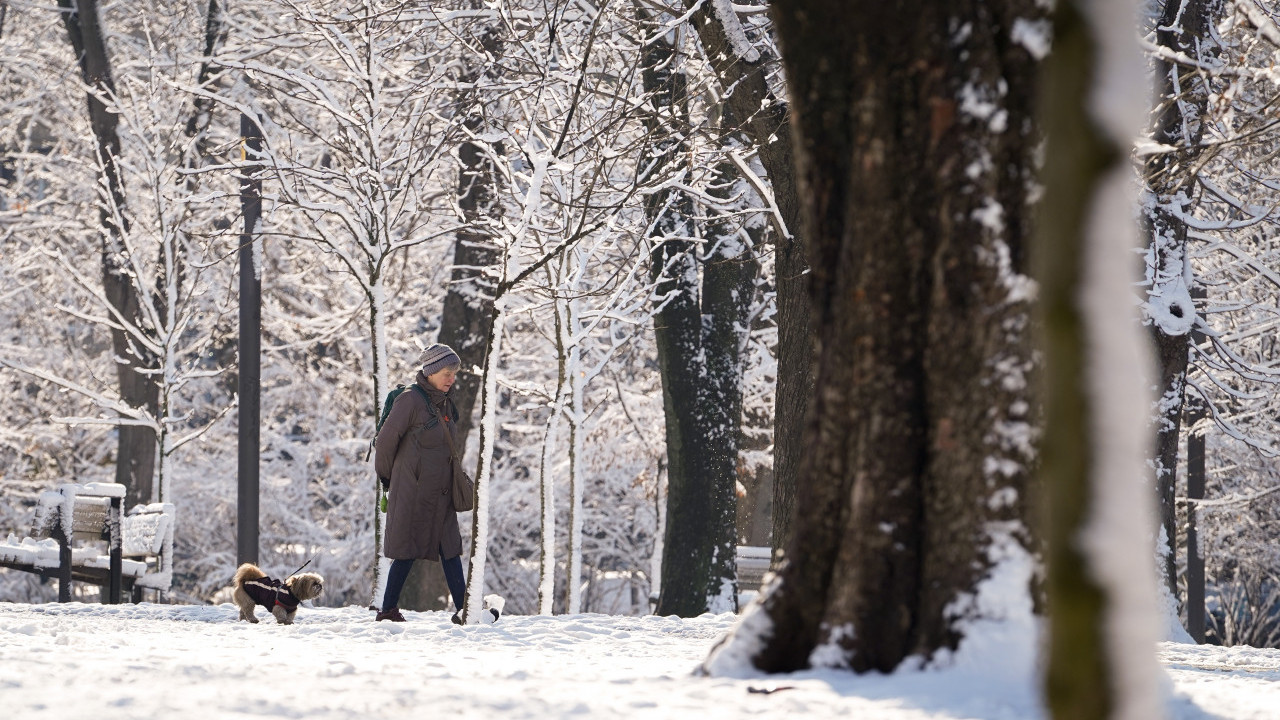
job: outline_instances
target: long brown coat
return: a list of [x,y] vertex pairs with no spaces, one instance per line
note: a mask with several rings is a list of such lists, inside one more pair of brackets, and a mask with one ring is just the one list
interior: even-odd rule
[[456,438],[456,410],[446,394],[432,387],[420,371],[415,383],[426,392],[436,409],[435,416],[429,411],[421,393],[411,387],[397,397],[375,443],[375,468],[378,476],[391,479],[383,551],[389,559],[436,559],[458,557],[461,553],[461,536],[451,494],[453,468],[448,433]]

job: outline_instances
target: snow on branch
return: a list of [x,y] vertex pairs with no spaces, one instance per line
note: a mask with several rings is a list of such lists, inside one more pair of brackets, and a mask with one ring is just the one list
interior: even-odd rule
[[70,424],[90,424],[131,425],[149,427],[158,433],[160,429],[159,424],[141,408],[134,408],[118,399],[109,397],[76,382],[43,369],[29,366],[25,364],[4,358],[0,358],[0,365],[25,374],[48,382],[84,397],[102,409],[118,413],[119,418],[90,417],[68,418],[55,418],[53,420]]
[[760,54],[750,42],[730,0],[712,0],[712,8],[723,27],[731,49],[737,57],[748,63],[754,64],[760,60]]

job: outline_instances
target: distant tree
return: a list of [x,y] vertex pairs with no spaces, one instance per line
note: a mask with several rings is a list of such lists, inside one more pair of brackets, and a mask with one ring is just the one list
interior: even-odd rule
[[[503,153],[502,145],[492,146],[489,113],[501,92],[489,87],[499,82],[504,30],[501,13],[477,0],[463,0],[441,5],[432,19],[446,24],[454,45],[450,50],[456,56],[446,77],[454,87],[452,94],[455,108],[451,121],[461,129],[450,151],[456,153],[457,183],[451,195],[460,214],[460,226],[454,235],[452,264],[440,314],[438,341],[452,347],[464,362],[451,393],[458,411],[459,454],[464,456],[483,379],[474,369],[484,366],[489,346],[497,268],[502,253],[493,236],[499,232],[502,217],[495,157]],[[400,601],[403,608],[417,610],[435,609],[438,599],[449,595],[440,565],[432,563],[413,564]],[[461,11],[452,23],[441,17],[451,10]]]
[[[366,2],[355,11],[339,10],[286,0],[295,22],[289,32],[268,39],[244,38],[218,60],[223,67],[240,71],[254,84],[258,95],[252,102],[269,114],[263,158],[255,158],[267,166],[281,205],[301,221],[307,237],[337,271],[348,275],[361,293],[371,361],[371,390],[366,407],[366,427],[371,431],[390,387],[387,325],[393,262],[411,249],[454,231],[456,223],[436,219],[447,212],[423,180],[447,161],[449,140],[456,138],[457,127],[430,110],[446,102],[438,84],[448,65],[431,61],[444,51],[435,45],[442,29],[397,3]],[[380,604],[390,561],[381,555],[382,512],[371,502],[376,559],[371,601]],[[376,477],[367,478],[371,501],[380,491]],[[254,116],[259,112],[242,101],[238,107]]]
[[[88,111],[95,142],[96,160],[100,169],[102,194],[99,215],[101,226],[101,266],[103,290],[114,317],[111,333],[121,400],[131,408],[142,411],[154,418],[159,414],[160,394],[156,376],[146,371],[157,365],[151,337],[131,337],[126,327],[146,328],[139,291],[132,279],[129,257],[120,239],[129,233],[130,215],[120,169],[119,115],[107,106],[116,91],[97,0],[59,0],[60,13],[86,90]],[[156,462],[156,431],[150,424],[125,422],[119,426],[116,462],[116,481],[127,487],[127,503],[150,502]]]
[[834,0],[789,0],[771,6],[787,76],[814,325],[817,335],[816,384],[796,486],[796,517],[777,581],[737,635],[714,651],[707,665],[745,653],[754,667],[774,673],[820,664],[889,672],[907,657],[959,646],[963,623],[986,612],[976,603],[965,603],[1004,558],[1026,558],[1036,551],[1029,516],[1034,498],[1030,482],[1037,428],[1029,332],[1034,285],[1027,276],[1034,149],[1039,139],[1033,116],[1037,70],[1047,28],[1034,0],[855,4]]
[[784,547],[792,528],[797,474],[805,449],[802,433],[814,385],[813,330],[807,286],[808,261],[805,252],[792,137],[788,117],[788,106],[781,94],[778,57],[768,40],[773,34],[745,24],[738,13],[746,11],[759,18],[763,7],[719,1],[682,0],[705,57],[715,75],[725,133],[740,134],[750,146],[744,150],[756,154],[768,183],[769,200],[782,226],[772,236],[778,336],[775,353],[778,366],[773,417],[773,461],[772,540],[775,548]]
[[456,87],[456,116],[452,119],[465,130],[456,143],[457,172],[456,203],[463,222],[455,237],[451,276],[442,306],[439,341],[453,347],[465,362],[452,391],[458,409],[463,451],[469,435],[482,378],[472,369],[483,366],[487,354],[498,261],[502,254],[494,240],[503,216],[495,157],[504,154],[503,146],[491,143],[493,122],[488,116],[502,91],[491,86],[500,84],[504,31],[501,13],[476,0],[453,3],[472,17],[459,22],[453,32],[460,46],[452,80]]
[[1155,435],[1154,477],[1160,512],[1160,570],[1170,597],[1177,595],[1175,485],[1191,334],[1198,316],[1191,296],[1192,266],[1188,242],[1188,218],[1194,211],[1197,175],[1207,146],[1202,142],[1209,122],[1211,80],[1207,71],[1220,51],[1213,28],[1223,14],[1223,0],[1169,0],[1156,22],[1152,62],[1155,66],[1156,89],[1149,148],[1144,151],[1142,174],[1144,192],[1141,202],[1144,234],[1147,242],[1144,313],[1157,351],[1158,368],[1153,419]]
[[[693,196],[677,183],[645,198],[651,232],[650,273],[656,285],[654,327],[666,414],[668,470],[667,520],[657,614],[692,617],[708,611],[736,610],[736,590],[734,569],[736,448],[738,426],[741,417],[740,368],[734,367],[739,343],[734,327],[745,322],[744,312],[751,296],[750,274],[754,269],[749,247],[733,236],[708,238],[705,250],[699,237],[703,228]],[[687,160],[692,152],[688,77],[672,40],[659,30],[668,19],[639,8],[642,33],[650,40],[642,51],[643,83],[648,106],[645,121],[653,139],[652,155],[670,172],[687,183],[693,170]]]
[[[1208,29],[1210,37],[1195,42],[1210,52],[1174,53],[1156,40],[1154,28],[1143,47],[1178,82],[1177,105],[1185,112],[1202,102],[1204,110],[1164,144],[1152,142],[1142,147],[1148,162],[1167,165],[1172,176],[1191,174],[1195,179],[1169,200],[1149,192],[1143,210],[1169,216],[1173,229],[1185,228],[1185,262],[1196,291],[1193,340],[1189,341],[1184,393],[1189,417],[1182,421],[1181,435],[1202,434],[1207,445],[1205,499],[1182,503],[1182,479],[1173,490],[1183,511],[1196,515],[1210,603],[1221,609],[1208,615],[1210,642],[1258,645],[1276,642],[1269,607],[1277,603],[1275,526],[1280,517],[1274,498],[1278,486],[1274,459],[1280,455],[1276,406],[1280,347],[1274,329],[1276,308],[1280,306],[1280,278],[1274,272],[1280,251],[1273,240],[1280,216],[1276,209],[1274,182],[1280,136],[1273,112],[1277,87],[1270,71],[1280,40],[1280,30],[1267,3],[1229,2]],[[1166,238],[1149,234],[1148,281],[1163,279],[1167,285],[1175,265],[1154,276],[1152,262],[1171,253],[1157,252],[1153,244]],[[1159,467],[1163,472],[1174,459],[1162,436]],[[1184,133],[1201,135],[1198,143],[1188,147]],[[1193,430],[1193,407],[1205,412]],[[1167,431],[1173,423],[1158,419],[1157,431]],[[1157,402],[1157,409],[1166,414],[1173,403]],[[1180,572],[1187,567],[1182,557],[1173,557]],[[1173,320],[1166,311],[1159,319]]]

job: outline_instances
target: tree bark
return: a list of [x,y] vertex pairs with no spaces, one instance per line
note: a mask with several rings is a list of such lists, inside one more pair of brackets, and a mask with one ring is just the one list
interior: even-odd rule
[[782,548],[791,531],[798,467],[804,452],[802,432],[814,386],[813,326],[810,311],[807,274],[809,267],[803,244],[792,139],[786,104],[770,90],[766,74],[775,66],[778,59],[764,52],[755,61],[740,57],[731,48],[723,21],[708,3],[684,0],[685,8],[694,10],[690,23],[695,28],[704,52],[726,94],[722,97],[726,129],[743,133],[757,150],[769,180],[774,199],[791,237],[774,234],[778,337],[774,437],[773,547]]
[[[495,282],[484,270],[495,266],[501,254],[485,228],[496,212],[495,169],[483,149],[474,142],[466,141],[459,148],[460,169],[458,203],[469,226],[457,233],[453,261],[450,288],[444,300],[439,341],[455,349],[464,362],[452,392],[459,414],[460,453],[464,453],[482,378],[471,369],[483,366],[487,352]],[[483,119],[476,113],[464,122],[471,131],[480,131]]]
[[[1054,509],[1049,515],[1047,592],[1054,607],[1051,615],[1049,664],[1045,681],[1047,701],[1057,718],[1106,718],[1110,710],[1110,669],[1104,646],[1102,615],[1106,599],[1103,589],[1089,572],[1086,558],[1072,540],[1086,521],[1091,497],[1088,480],[1092,449],[1087,429],[1089,408],[1084,376],[1085,329],[1075,298],[1079,288],[1082,224],[1092,184],[1116,158],[1092,128],[1078,99],[1089,92],[1090,51],[1086,27],[1071,5],[1063,5],[1055,22],[1054,59],[1047,74],[1045,117],[1053,138],[1046,170],[1046,183],[1059,202],[1044,205],[1040,246],[1046,364],[1046,438],[1043,461],[1047,503]],[[1054,122],[1060,112],[1070,113]]]
[[[115,91],[97,0],[59,0],[62,17],[87,90],[87,105],[105,190],[100,209],[102,232],[101,256],[104,292],[119,322],[128,323],[140,329],[144,327],[139,304],[139,289],[134,285],[123,240],[129,231],[129,216],[123,184],[118,165],[120,143],[117,130],[118,116],[103,103],[103,95],[113,95]],[[118,429],[115,481],[127,487],[127,505],[151,502],[156,458],[156,433],[151,427],[121,424]],[[127,332],[113,327],[111,335],[121,399],[131,407],[144,409],[155,419],[159,414],[159,385],[152,375],[139,371],[156,368],[157,360],[149,351],[131,342]]]
[[890,672],[907,656],[957,647],[961,637],[954,603],[974,594],[992,566],[992,547],[1006,540],[1034,553],[1029,522],[1034,423],[1026,257],[1033,148],[1038,140],[1032,116],[1037,61],[1023,45],[1008,42],[1013,21],[1037,17],[1034,0],[1001,2],[847,3],[840,0],[787,0],[772,5],[789,86],[805,246],[811,265],[811,305],[817,341],[817,378],[795,492],[807,522],[793,526],[777,584],[762,604],[771,628],[751,655],[755,667],[773,673],[809,667],[815,648],[824,647],[819,663]]
[[[651,237],[658,239],[650,254],[651,279],[656,281],[655,298],[664,305],[654,316],[654,332],[663,391],[668,469],[667,518],[661,574],[661,589],[656,614],[692,617],[706,611],[711,573],[709,547],[703,546],[700,519],[710,516],[711,508],[698,464],[695,406],[702,372],[695,359],[701,332],[696,261],[692,225],[693,206],[689,197],[678,189],[670,188],[645,198],[646,216],[652,219]],[[678,66],[674,46],[663,36],[642,49],[643,84],[651,106],[646,120],[656,155],[661,155],[669,166],[681,161],[688,122],[686,78]],[[644,29],[655,23],[644,10],[637,8]]]
[[[483,145],[464,139],[459,148],[458,204],[466,222],[466,228],[457,232],[449,289],[444,299],[438,341],[452,347],[464,362],[451,392],[458,414],[458,454],[464,457],[482,379],[472,368],[485,367],[492,327],[495,280],[485,269],[493,269],[500,260],[500,251],[493,241],[491,231],[501,214],[496,191],[496,170]],[[401,598],[401,607],[417,610],[439,609],[440,598],[449,596],[442,572],[426,563],[414,563]],[[477,89],[458,98],[464,114],[463,125],[469,133],[480,134],[486,122],[482,98]],[[479,34],[481,46],[495,59],[502,52],[502,40],[498,27],[485,25]],[[458,82],[471,88],[486,70],[479,63],[472,61]],[[470,2],[472,9],[483,8],[482,3]]]
[[[1143,166],[1144,200],[1143,230],[1148,240],[1147,319],[1157,355],[1156,404],[1153,413],[1155,438],[1154,477],[1163,537],[1158,551],[1161,558],[1160,570],[1168,593],[1177,598],[1175,486],[1190,336],[1196,314],[1190,292],[1191,279],[1186,222],[1180,218],[1190,212],[1196,177],[1192,174],[1199,155],[1209,91],[1198,69],[1181,66],[1161,57],[1154,58],[1157,106],[1153,115],[1152,141],[1176,150],[1149,155]],[[1156,30],[1157,45],[1186,57],[1204,60],[1217,52],[1211,29],[1222,13],[1222,0],[1167,1]]]
[[[458,453],[464,454],[482,378],[471,369],[484,366],[488,349],[495,289],[494,277],[485,273],[485,268],[493,268],[499,260],[500,252],[492,239],[492,230],[501,214],[496,188],[497,172],[483,145],[464,139],[459,148],[458,206],[462,212],[467,227],[457,232],[450,286],[444,300],[439,341],[455,349],[464,362],[452,391],[453,398],[459,412],[458,425],[462,441]],[[464,114],[463,124],[469,134],[481,134],[486,123],[484,101],[477,88],[458,98]],[[479,32],[480,44],[491,58],[501,57],[503,43],[499,27],[485,24]],[[458,83],[470,88],[490,70],[472,60]],[[471,2],[473,10],[481,8],[484,4]]]
[[[668,496],[660,597],[656,613],[692,617],[708,611],[736,610],[735,547],[737,448],[742,411],[740,346],[758,267],[751,247],[742,241],[730,218],[695,225],[692,198],[675,188],[647,198],[646,213],[653,220],[651,274],[661,309],[655,314],[654,323],[666,418],[668,462]],[[687,91],[674,46],[660,36],[643,49],[644,86],[652,109],[645,120],[657,154],[662,154],[671,169],[683,159],[687,124]],[[726,199],[738,171],[722,164],[709,194]],[[657,22],[639,10],[643,25]],[[693,239],[703,234],[704,253]]]

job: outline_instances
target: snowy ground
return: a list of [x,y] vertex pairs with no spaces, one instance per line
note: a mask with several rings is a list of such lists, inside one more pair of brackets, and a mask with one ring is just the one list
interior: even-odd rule
[[[691,674],[713,642],[735,622],[730,614],[692,619],[599,616],[505,617],[496,625],[457,627],[442,613],[407,613],[407,624],[375,623],[370,612],[360,609],[302,608],[295,626],[238,623],[233,606],[0,604],[0,715],[15,720],[80,716],[99,718],[396,718],[400,717],[569,718],[625,718],[856,717],[865,720],[912,720],[930,718],[1034,720],[1043,717],[1036,704],[1032,672],[1012,670],[993,657],[990,673],[970,662],[945,670],[899,672],[892,676],[858,677],[830,670],[754,679],[700,678]],[[1171,716],[1176,720],[1276,718],[1280,701],[1280,651],[1163,644],[1159,652],[1172,684]]]

